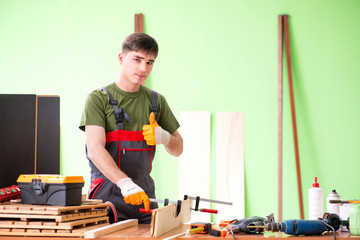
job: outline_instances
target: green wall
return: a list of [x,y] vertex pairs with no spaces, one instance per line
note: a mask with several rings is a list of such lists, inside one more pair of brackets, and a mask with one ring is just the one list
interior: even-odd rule
[[[360,0],[271,0],[225,0],[221,1],[187,0],[178,1],[156,0],[151,1],[141,0],[132,1],[38,0],[27,1],[13,0],[0,0],[0,93],[27,93],[61,95],[61,173],[68,175],[83,175],[88,181],[89,171],[84,152],[85,134],[77,129],[87,92],[116,80],[119,72],[117,57],[123,38],[134,30],[134,13],[144,13],[145,31],[157,39],[160,46],[160,53],[147,85],[165,95],[176,116],[183,110],[211,110],[213,123],[212,133],[215,137],[215,113],[221,111],[240,111],[245,113],[245,184],[246,216],[277,214],[277,14],[289,14],[291,47],[305,214],[307,216],[307,191],[316,175],[324,192],[324,197],[335,188],[344,199],[359,199],[360,177],[360,147],[359,79],[360,39]],[[286,76],[284,80],[283,191],[283,218],[299,218],[298,199],[288,89]],[[162,146],[153,167],[153,176],[157,183],[158,198],[177,198],[177,159],[166,154]],[[212,162],[215,163],[216,142],[212,140]],[[213,178],[216,170],[212,168]]]

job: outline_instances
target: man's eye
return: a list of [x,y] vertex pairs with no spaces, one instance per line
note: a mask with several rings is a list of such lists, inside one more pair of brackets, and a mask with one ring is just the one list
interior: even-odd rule
[[155,63],[151,62],[148,62],[148,65],[153,65]]
[[140,59],[135,58],[134,60],[137,62],[140,62]]

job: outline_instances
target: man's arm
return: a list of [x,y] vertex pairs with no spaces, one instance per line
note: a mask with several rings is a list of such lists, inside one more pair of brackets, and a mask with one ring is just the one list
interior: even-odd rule
[[182,137],[178,131],[173,132],[175,133],[170,134],[170,140],[168,144],[166,145],[164,145],[168,153],[174,156],[178,157],[182,154],[183,150],[183,141]]
[[102,173],[111,181],[116,184],[117,184],[119,180],[128,177],[125,173],[121,171],[114,161],[109,153],[105,148],[106,139],[105,130],[104,128],[100,126],[90,125],[86,125],[85,128],[87,148],[89,158]]
[[111,156],[105,148],[106,140],[105,130],[103,127],[91,125],[86,125],[85,128],[87,146],[88,156],[89,158],[95,165],[108,179],[114,183],[119,187],[124,198],[125,203],[129,203],[133,205],[139,205],[142,203],[144,203],[145,210],[148,211],[150,203],[149,199],[144,190],[137,185],[122,171],[119,168],[114,161]]

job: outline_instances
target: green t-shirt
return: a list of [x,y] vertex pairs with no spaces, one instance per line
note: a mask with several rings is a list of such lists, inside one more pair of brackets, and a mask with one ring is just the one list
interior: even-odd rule
[[[114,82],[106,87],[112,95],[114,99],[118,101],[119,107],[123,109],[127,113],[131,120],[131,123],[127,123],[125,119],[124,130],[135,131],[141,131],[144,124],[149,124],[149,117],[152,105],[152,93],[151,89],[141,85],[137,92],[126,92],[118,88]],[[114,109],[109,103],[109,95],[104,91],[99,89],[92,92],[88,95],[82,115],[79,128],[84,131],[85,129],[85,125],[95,125],[104,127],[106,132],[118,130],[114,114]],[[158,93],[158,103],[157,105],[159,109],[157,120],[158,124],[164,129],[170,133],[175,132],[180,126],[172,112],[164,96]]]

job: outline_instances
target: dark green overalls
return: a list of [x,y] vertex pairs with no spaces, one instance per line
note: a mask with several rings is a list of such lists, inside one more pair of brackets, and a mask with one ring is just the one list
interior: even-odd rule
[[[149,198],[156,198],[155,193],[155,187],[154,182],[150,175],[152,168],[152,163],[155,153],[155,146],[151,146],[147,144],[141,131],[130,131],[124,130],[124,118],[129,124],[131,120],[124,110],[118,106],[118,102],[113,97],[106,88],[102,88],[109,96],[110,102],[115,112],[115,117],[118,128],[118,130],[106,133],[106,143],[105,147],[112,157],[121,171],[128,175],[133,181],[145,191]],[[145,205],[133,205],[125,203],[120,189],[103,175],[87,156],[91,170],[91,184],[89,192],[89,199],[101,199],[105,202],[111,202],[114,208],[113,210],[117,221],[129,219],[138,219],[140,223],[151,223],[151,214],[143,213],[139,211]],[[154,112],[156,117],[158,112],[157,101],[157,94],[154,90],[152,93],[152,107],[151,111]],[[158,208],[157,203],[150,203],[150,209]]]

